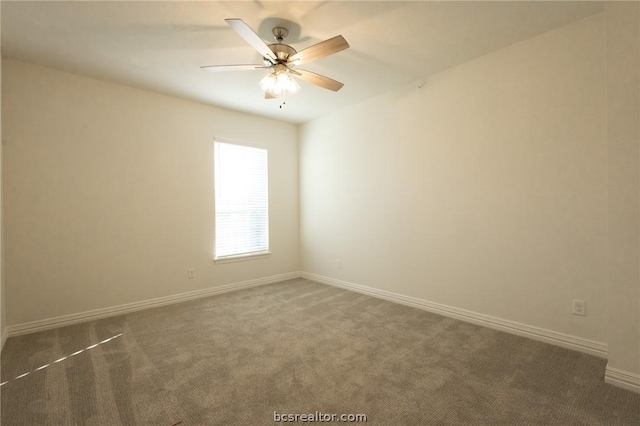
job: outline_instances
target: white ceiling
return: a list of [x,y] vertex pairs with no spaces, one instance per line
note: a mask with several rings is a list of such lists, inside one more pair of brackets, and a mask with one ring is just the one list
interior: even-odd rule
[[[476,57],[601,11],[604,7],[602,2],[554,1],[445,2],[357,1],[255,1],[172,1],[167,2],[131,1],[104,2],[88,1],[2,2],[2,55],[70,72],[295,123],[301,123],[342,107],[421,79]],[[291,32],[285,42],[299,50],[341,33],[352,47],[331,56],[300,67],[327,76],[346,84],[340,92],[332,92],[301,82],[302,91],[287,98],[287,104],[280,110],[278,100],[265,100],[257,84],[267,70],[211,74],[198,68],[205,65],[261,63],[261,56],[241,39],[225,22],[224,18],[241,18],[268,42],[272,42],[271,28],[279,22],[287,24]]]

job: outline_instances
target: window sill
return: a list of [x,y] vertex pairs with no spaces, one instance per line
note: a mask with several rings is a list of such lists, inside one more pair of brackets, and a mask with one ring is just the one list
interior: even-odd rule
[[269,257],[271,254],[270,250],[265,252],[262,252],[243,255],[231,256],[222,257],[213,259],[214,263],[228,263],[245,261],[252,260]]

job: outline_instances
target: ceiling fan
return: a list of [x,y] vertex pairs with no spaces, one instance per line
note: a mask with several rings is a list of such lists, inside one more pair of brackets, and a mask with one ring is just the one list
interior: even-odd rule
[[272,32],[277,42],[267,45],[258,34],[241,19],[232,18],[225,20],[243,39],[263,56],[263,64],[237,65],[218,65],[201,67],[204,71],[213,72],[239,71],[263,69],[272,69],[270,73],[260,81],[260,86],[265,93],[265,99],[282,98],[283,102],[286,93],[295,93],[299,88],[298,83],[291,77],[292,75],[302,80],[333,91],[338,91],[343,87],[343,83],[312,72],[296,68],[299,66],[336,53],[349,47],[347,41],[340,35],[323,41],[298,52],[291,46],[282,42],[289,33],[288,29],[280,26],[273,28]]

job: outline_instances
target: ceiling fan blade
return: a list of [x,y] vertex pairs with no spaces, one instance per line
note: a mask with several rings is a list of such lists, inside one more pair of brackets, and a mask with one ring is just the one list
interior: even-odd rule
[[349,45],[345,39],[340,35],[339,35],[309,47],[289,57],[288,64],[295,65],[301,65],[336,53],[349,47]]
[[297,69],[297,73],[293,75],[295,75],[299,78],[305,81],[316,85],[329,90],[336,91],[340,90],[344,85],[343,83],[337,81],[327,77],[305,70]]
[[263,56],[269,59],[274,63],[278,60],[275,55],[267,45],[257,34],[254,30],[245,23],[242,19],[234,18],[224,19],[240,36]]
[[243,71],[270,68],[260,64],[256,64],[254,65],[223,65],[205,66],[199,67],[203,70],[209,72],[216,72],[239,71]]

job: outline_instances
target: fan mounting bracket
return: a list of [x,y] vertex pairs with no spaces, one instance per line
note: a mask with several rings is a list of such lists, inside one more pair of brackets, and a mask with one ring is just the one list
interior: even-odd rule
[[277,41],[280,43],[288,36],[289,32],[289,30],[283,27],[275,27],[272,29],[272,33]]

